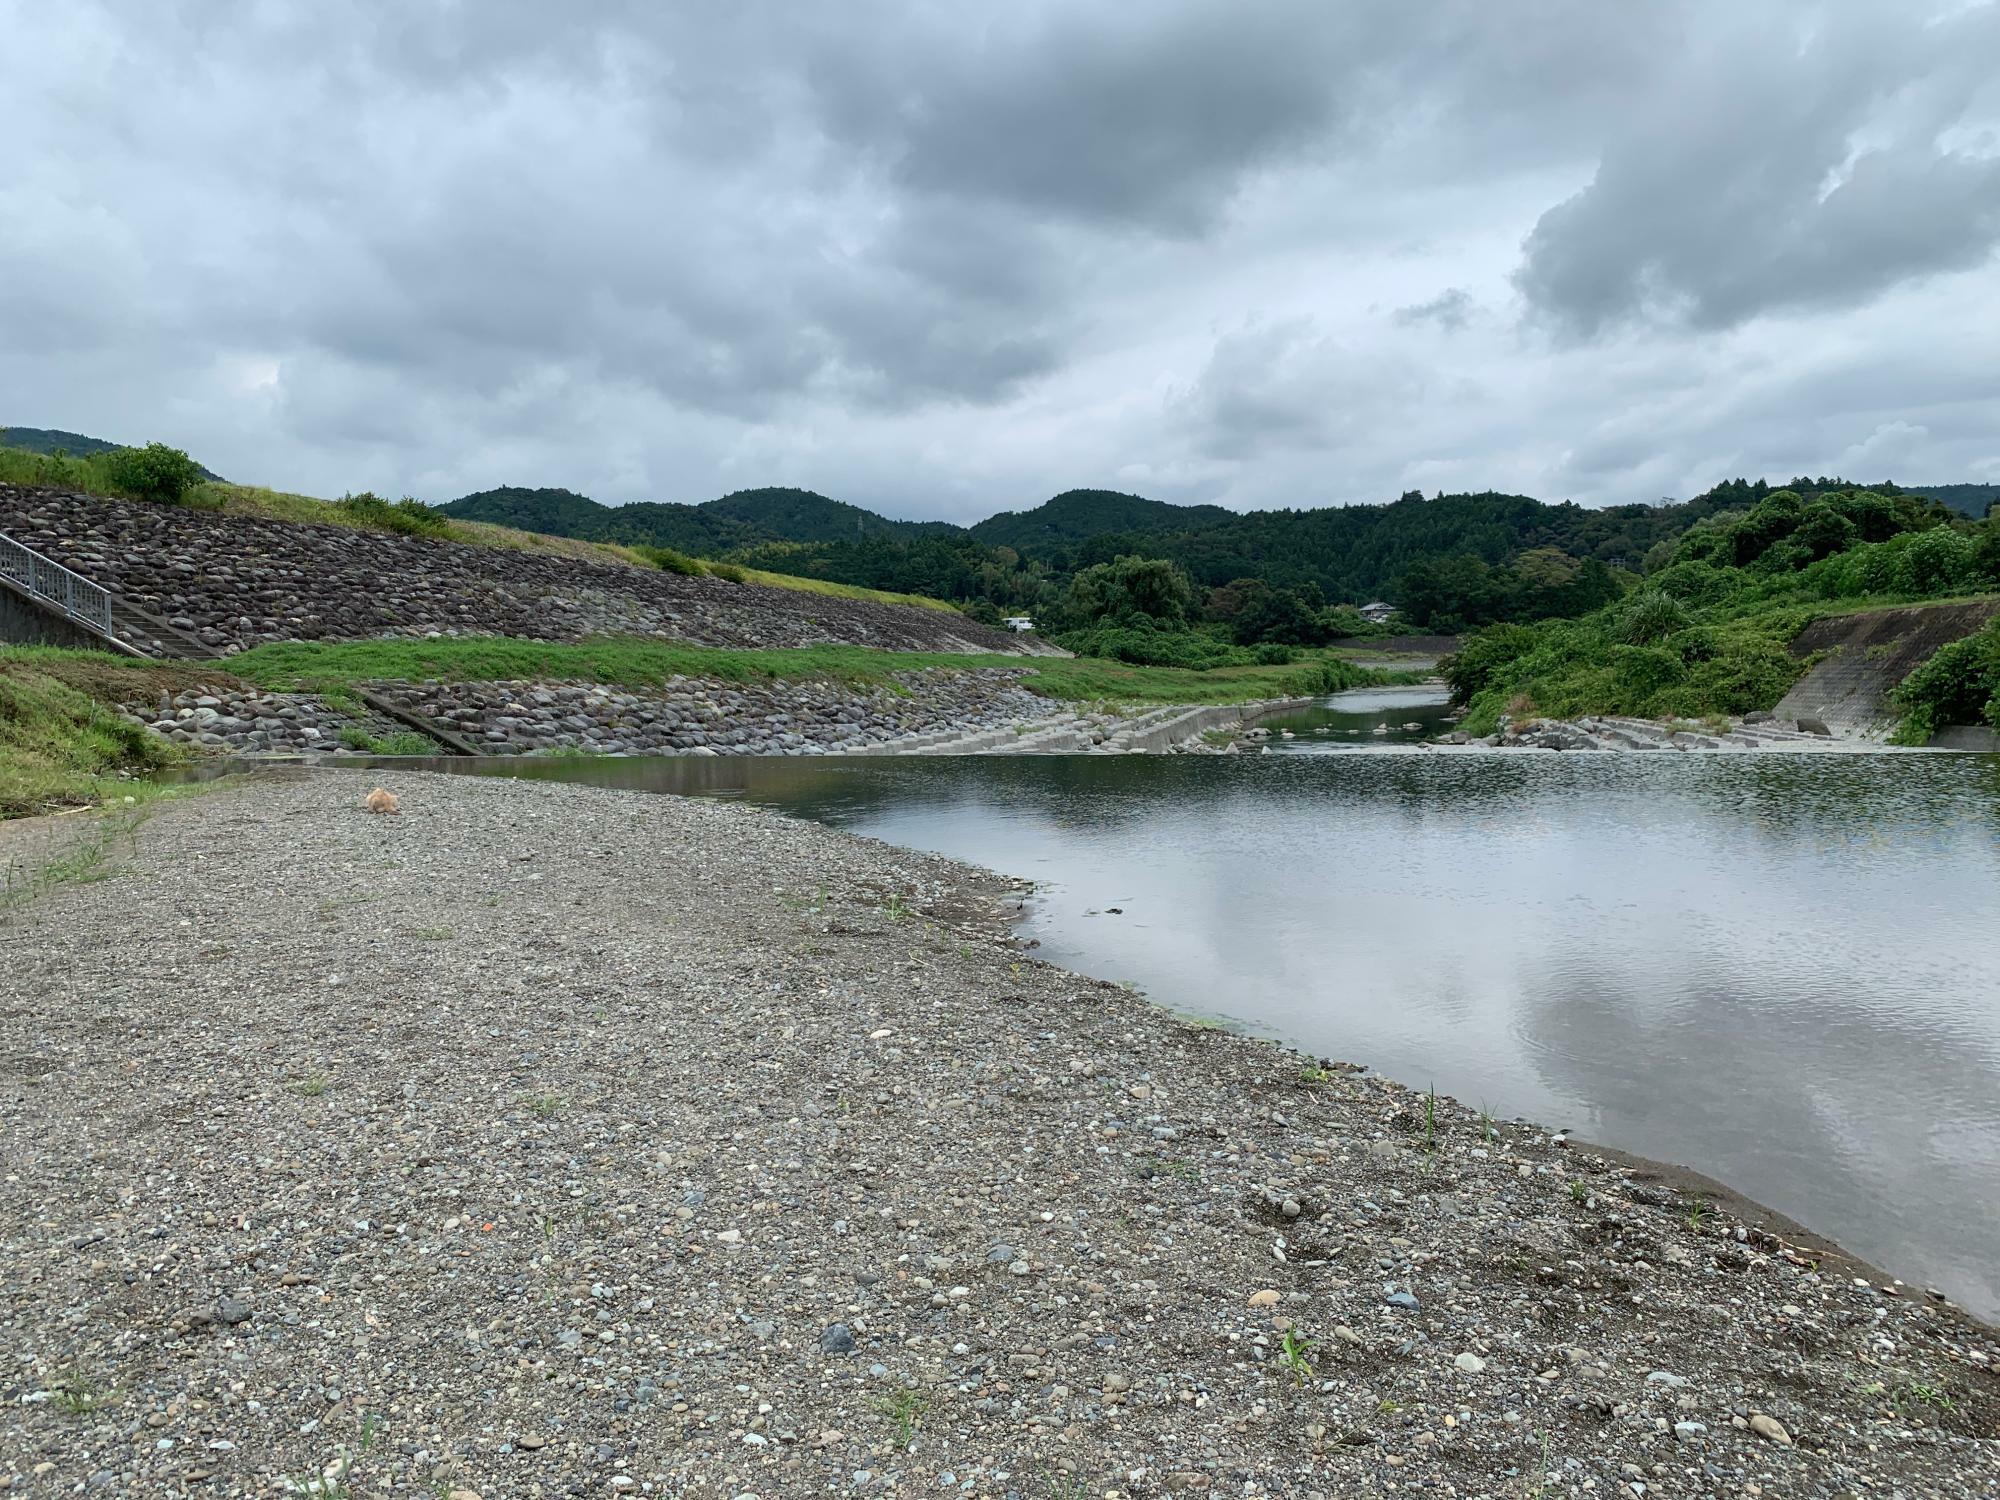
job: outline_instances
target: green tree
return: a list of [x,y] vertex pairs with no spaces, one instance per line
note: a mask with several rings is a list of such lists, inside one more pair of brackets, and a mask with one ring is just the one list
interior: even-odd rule
[[158,442],[151,442],[141,448],[124,448],[105,455],[103,462],[110,482],[135,497],[164,504],[180,504],[201,479],[201,469],[186,452]]
[[1106,623],[1128,625],[1143,619],[1159,626],[1182,628],[1188,623],[1194,604],[1193,585],[1184,570],[1168,560],[1125,555],[1112,562],[1097,564],[1078,573],[1072,580],[1064,602],[1063,616],[1070,628]]

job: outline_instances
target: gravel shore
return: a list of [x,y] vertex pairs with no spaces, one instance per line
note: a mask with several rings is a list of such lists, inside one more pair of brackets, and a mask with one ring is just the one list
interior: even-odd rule
[[163,804],[110,854],[110,878],[59,885],[8,911],[0,935],[0,1483],[10,1495],[693,1496],[1514,1496],[1992,1496],[2000,1493],[2000,1355],[1991,1332],[1911,1288],[1873,1285],[1594,1153],[1358,1072],[1178,1020],[1133,994],[1035,961],[1007,926],[1022,891],[1006,879],[743,806],[543,783],[382,773],[402,811],[370,816],[353,773],[289,772]]

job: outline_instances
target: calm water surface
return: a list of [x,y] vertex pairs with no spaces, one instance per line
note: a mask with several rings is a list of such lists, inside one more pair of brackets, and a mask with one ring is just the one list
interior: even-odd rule
[[747,798],[790,813],[1036,880],[1040,891],[1028,929],[1051,960],[1102,977],[1133,982],[1166,1006],[1225,1017],[1311,1050],[1640,1154],[1691,1165],[1808,1224],[1911,1281],[1938,1285],[1984,1316],[2000,1314],[2000,756],[1356,754],[1343,714],[1418,720],[1414,696],[1362,708],[1350,694],[1333,708],[1302,716],[1274,754],[1239,757],[1034,757],[456,762],[442,767]]

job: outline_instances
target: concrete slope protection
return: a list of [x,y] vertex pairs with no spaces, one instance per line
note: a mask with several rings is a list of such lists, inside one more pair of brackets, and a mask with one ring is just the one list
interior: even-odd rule
[[2000,598],[1906,606],[1826,617],[1807,626],[1791,645],[1796,657],[1822,657],[1773,710],[1777,719],[1818,720],[1838,737],[1881,738],[1893,730],[1900,716],[1892,698],[1893,690],[1943,646],[1976,633],[2000,612]]
[[846,644],[893,650],[1051,654],[1056,650],[1033,636],[987,628],[952,612],[664,572],[640,566],[315,524],[239,516],[0,484],[0,532],[105,588],[173,633],[154,654],[220,657],[266,642],[480,634],[560,641],[599,635],[627,635],[747,649]]

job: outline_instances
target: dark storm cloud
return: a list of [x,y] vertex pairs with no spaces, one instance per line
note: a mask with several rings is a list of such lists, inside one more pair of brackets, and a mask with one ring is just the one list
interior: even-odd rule
[[[433,499],[492,482],[566,483],[609,499],[698,498],[752,483],[800,482],[893,510],[969,515],[1080,483],[1126,483],[1178,499],[1305,504],[1467,484],[1642,499],[1728,455],[1814,468],[1854,449],[1965,477],[1999,460],[1990,375],[1956,350],[1994,334],[1990,251],[2000,227],[2000,98],[1982,63],[2000,51],[1995,5],[1696,3],[1630,9],[1581,0],[1354,6],[860,0],[841,6],[334,0],[243,4],[0,0],[0,33],[35,64],[1,93],[0,420],[178,439],[222,468],[304,489],[424,487]],[[1908,412],[1880,370],[1929,364],[1948,373],[1910,385]]]

